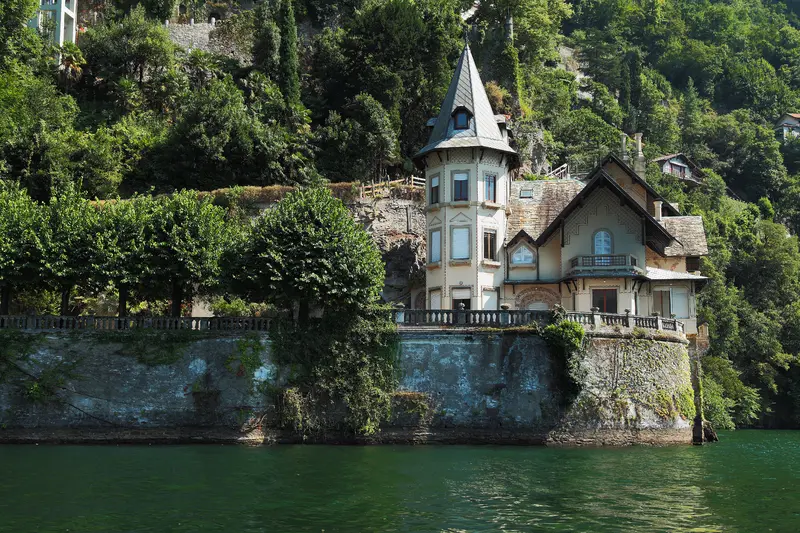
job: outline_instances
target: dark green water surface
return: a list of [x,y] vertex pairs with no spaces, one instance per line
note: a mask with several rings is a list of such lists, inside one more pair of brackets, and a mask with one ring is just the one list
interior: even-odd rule
[[600,449],[553,449],[534,447],[377,447],[291,446],[252,448],[228,446],[184,446],[166,447],[0,446],[0,531],[5,532],[335,532],[463,532],[493,531],[658,532],[663,531],[800,532],[800,432],[742,431],[721,434],[722,443],[703,447]]

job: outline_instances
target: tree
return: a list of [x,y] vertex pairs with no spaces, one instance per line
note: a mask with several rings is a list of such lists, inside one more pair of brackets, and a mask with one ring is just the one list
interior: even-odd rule
[[186,292],[199,288],[204,288],[215,284],[221,272],[221,260],[230,242],[223,209],[212,204],[211,198],[199,198],[197,192],[182,190],[170,196],[158,198],[144,233],[145,246],[143,252],[148,259],[148,271],[153,274],[149,278],[159,287],[169,287],[171,291],[171,316],[181,316],[181,308]]
[[135,196],[130,199],[109,202],[103,205],[100,212],[101,230],[99,234],[99,247],[103,252],[102,275],[104,279],[113,283],[119,293],[118,316],[123,317],[127,316],[127,305],[131,290],[147,282],[153,274],[152,269],[153,261],[149,254],[157,247],[157,243],[148,241],[156,234],[148,230],[153,224],[157,203],[149,196]]
[[281,309],[292,309],[298,304],[300,324],[307,324],[310,309],[320,309],[324,312],[351,313],[377,303],[384,280],[384,266],[379,252],[368,233],[353,219],[347,208],[326,189],[322,188],[299,189],[281,200],[275,208],[267,212],[256,222],[246,247],[241,253],[240,282],[244,294],[252,300],[271,302]]
[[146,76],[152,76],[171,67],[174,61],[175,46],[170,39],[168,31],[156,21],[147,19],[143,7],[135,7],[128,16],[119,21],[110,19],[97,26],[91,27],[81,38],[80,47],[86,59],[91,74],[106,83],[119,83],[122,78],[136,79],[140,87],[144,85]]
[[101,267],[105,260],[102,253],[102,249],[98,247],[99,217],[97,209],[81,196],[75,184],[67,183],[54,193],[47,206],[43,229],[45,236],[44,256],[45,262],[44,279],[61,293],[60,315],[64,316],[70,313],[70,297],[75,286],[90,291],[102,288],[99,283]]
[[25,33],[32,33],[27,26],[28,21],[35,15],[38,3],[36,0],[4,0],[0,5],[0,70],[16,58]]
[[281,34],[280,47],[280,71],[278,81],[279,86],[288,103],[297,105],[300,101],[300,84],[299,77],[297,30],[293,4],[294,0],[282,0],[278,16],[278,22]]
[[398,160],[398,145],[395,131],[392,127],[389,115],[375,99],[368,95],[362,93],[348,106],[344,109],[344,116],[332,110],[325,126],[318,134],[318,141],[321,151],[318,161],[318,167],[323,176],[334,182],[347,181],[365,181],[382,178],[385,168]]
[[253,60],[254,67],[273,80],[277,79],[280,66],[282,39],[281,30],[277,21],[277,12],[280,7],[281,0],[269,0],[261,3],[255,8],[254,33],[254,41],[252,46]]
[[3,180],[0,183],[0,315],[8,315],[13,289],[23,285],[31,285],[40,279],[44,265],[43,218],[42,210],[18,184]]

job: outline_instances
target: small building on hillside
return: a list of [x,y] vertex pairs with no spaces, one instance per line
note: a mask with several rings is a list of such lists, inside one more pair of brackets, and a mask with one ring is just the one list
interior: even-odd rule
[[684,153],[674,153],[660,156],[651,160],[651,163],[655,163],[659,165],[663,173],[675,176],[691,185],[697,185],[701,184],[704,176],[702,170],[690,159]]
[[426,174],[427,262],[425,304],[428,309],[466,309],[495,310],[505,303],[512,309],[546,310],[558,304],[569,310],[587,312],[596,307],[603,313],[661,314],[682,319],[687,334],[697,333],[695,294],[706,279],[699,274],[699,258],[708,253],[702,218],[683,215],[667,202],[644,180],[645,162],[638,133],[633,169],[626,158],[609,155],[581,179],[513,180],[513,171],[518,165],[518,155],[510,145],[505,119],[494,116],[468,46],[463,51],[438,117],[428,123],[432,128],[428,144],[415,155],[415,162]]
[[800,136],[800,113],[784,113],[775,124],[774,129],[779,140],[785,141]]
[[77,0],[39,0],[39,7],[36,15],[28,24],[29,27],[45,32],[51,32],[53,43],[59,46],[63,46],[66,42],[76,43],[77,23],[76,25]]

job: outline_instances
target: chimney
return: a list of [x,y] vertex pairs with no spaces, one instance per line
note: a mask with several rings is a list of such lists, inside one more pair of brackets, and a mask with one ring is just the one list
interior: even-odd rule
[[653,202],[654,212],[654,216],[655,220],[660,222],[662,219],[662,201],[657,200]]
[[624,132],[621,135],[621,156],[623,161],[627,163],[630,159],[627,149],[627,136]]
[[635,133],[636,148],[636,152],[637,151],[634,162],[634,170],[640,177],[644,179],[646,171],[646,163],[642,148],[642,133]]

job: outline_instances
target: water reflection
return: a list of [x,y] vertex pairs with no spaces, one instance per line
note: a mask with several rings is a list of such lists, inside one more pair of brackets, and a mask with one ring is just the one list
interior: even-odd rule
[[56,531],[107,532],[221,531],[232,532],[341,532],[384,531],[388,532],[577,531],[597,532],[720,531],[800,531],[800,432],[739,432],[727,435],[718,446],[695,448],[559,449],[492,447],[282,447],[254,449],[223,447],[0,447],[0,532]]

